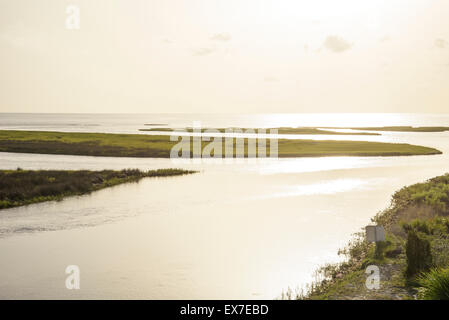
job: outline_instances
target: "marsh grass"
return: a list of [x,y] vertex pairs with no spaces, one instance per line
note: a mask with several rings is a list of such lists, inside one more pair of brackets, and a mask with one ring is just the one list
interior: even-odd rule
[[[29,131],[10,131],[0,130],[0,152],[8,152],[97,156],[128,157],[169,158],[171,150],[179,141],[170,141],[170,135],[119,134],[59,132]],[[401,156],[442,154],[439,150],[432,148],[407,144],[357,141],[337,141],[299,140],[279,139],[278,144],[278,157],[283,158],[307,157],[342,156]],[[244,139],[243,157],[248,157],[248,139]],[[237,156],[236,139],[233,139],[233,156]],[[188,152],[189,156],[193,156],[193,143],[191,140]],[[270,156],[270,140],[266,140],[267,156]],[[225,156],[225,144],[222,143],[222,156]],[[202,141],[202,150],[210,143]]]
[[153,170],[145,172],[137,169],[128,169],[117,171],[110,170],[96,171],[81,170],[77,171],[43,170],[32,171],[19,169],[15,170],[0,170],[0,209],[15,207],[33,203],[41,202],[51,200],[58,200],[68,196],[85,194],[93,191],[127,182],[134,182],[146,177],[166,177],[193,173],[193,171],[187,171],[179,169],[165,169]]

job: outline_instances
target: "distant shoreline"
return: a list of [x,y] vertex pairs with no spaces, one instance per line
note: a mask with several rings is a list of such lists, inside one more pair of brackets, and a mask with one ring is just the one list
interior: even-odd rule
[[399,126],[385,126],[383,127],[325,127],[323,128],[330,129],[345,129],[356,130],[369,131],[392,132],[442,132],[449,131],[449,127],[443,127],[435,126],[427,127]]
[[[277,130],[277,134],[286,134],[309,135],[361,135],[378,136],[382,134],[370,132],[340,132],[328,130],[323,130],[318,128],[312,127],[300,127],[296,128],[292,127],[262,128],[258,129],[252,128],[247,128],[231,127],[229,128],[207,128],[197,129],[203,132],[210,130],[215,130],[221,133],[225,133],[228,129],[234,131],[238,133],[240,129],[240,131],[245,132],[253,130],[257,132],[256,130],[266,130],[266,133],[270,134],[270,130]],[[139,129],[139,131],[146,132],[173,132],[178,130],[182,130],[186,132],[192,132],[195,130],[192,128],[175,128],[161,127],[159,128],[151,128]]]

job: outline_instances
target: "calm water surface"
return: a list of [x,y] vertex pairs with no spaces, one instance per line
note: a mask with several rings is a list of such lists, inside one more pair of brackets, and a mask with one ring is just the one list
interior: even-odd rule
[[[311,280],[314,270],[323,263],[338,261],[337,251],[379,211],[387,206],[392,193],[402,187],[449,171],[449,132],[439,133],[386,133],[375,141],[395,141],[437,147],[444,155],[432,156],[358,158],[354,157],[289,159],[233,164],[200,163],[182,165],[183,168],[200,170],[198,174],[168,178],[151,178],[102,190],[88,195],[0,211],[0,298],[52,298],[223,299],[250,299],[275,298],[286,288],[304,285]],[[449,125],[449,115],[354,115],[336,119],[334,115],[297,115],[292,116],[268,115],[228,117],[204,115],[195,119],[216,126],[293,126],[304,125],[333,126],[339,120],[341,125]],[[0,128],[72,131],[134,132],[144,123],[168,123],[189,127],[191,119],[183,115],[126,116],[122,127],[114,114],[103,125],[99,116],[78,115],[82,119],[58,115],[4,115],[0,116]],[[179,167],[168,159],[109,158],[93,157],[0,153],[0,168],[49,169],[111,169],[134,168],[149,169]],[[65,290],[65,266],[76,263],[81,269],[81,290]],[[355,136],[342,136],[338,139],[354,140]],[[57,122],[64,124],[57,129]]]

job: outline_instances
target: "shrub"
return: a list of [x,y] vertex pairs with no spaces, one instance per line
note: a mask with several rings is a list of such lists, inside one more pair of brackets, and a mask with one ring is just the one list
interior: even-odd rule
[[431,248],[430,241],[428,240],[417,232],[411,228],[408,232],[406,246],[407,266],[406,273],[407,277],[411,277],[423,271],[428,271],[432,265],[432,261]]
[[374,258],[378,260],[382,260],[384,257],[386,249],[391,245],[391,242],[389,241],[380,241],[375,244]]

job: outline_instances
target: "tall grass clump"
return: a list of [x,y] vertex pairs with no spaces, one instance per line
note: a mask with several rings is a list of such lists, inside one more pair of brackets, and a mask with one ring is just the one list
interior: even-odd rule
[[419,294],[419,298],[426,300],[449,300],[449,267],[444,269],[431,269],[428,273],[424,273],[418,278],[418,282],[421,287]]

